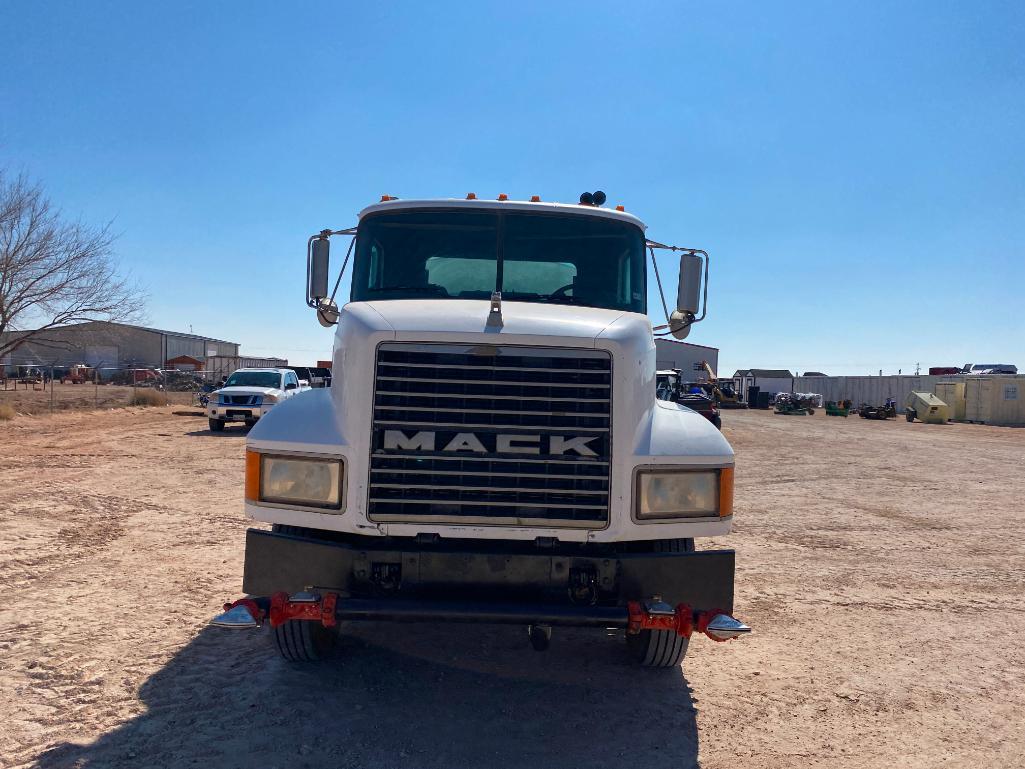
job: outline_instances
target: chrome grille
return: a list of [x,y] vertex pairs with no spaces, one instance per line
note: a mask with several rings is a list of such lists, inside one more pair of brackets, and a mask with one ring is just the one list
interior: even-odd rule
[[391,343],[378,347],[369,487],[369,518],[376,521],[494,524],[599,528],[608,521],[611,438],[611,357],[602,351],[502,346],[419,345]]
[[226,395],[224,401],[226,405],[259,405],[262,396],[254,395]]

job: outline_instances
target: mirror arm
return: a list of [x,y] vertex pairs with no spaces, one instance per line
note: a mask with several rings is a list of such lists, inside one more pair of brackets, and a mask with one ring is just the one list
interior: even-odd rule
[[[345,272],[349,260],[353,251],[355,241],[355,237],[352,237],[342,266],[330,297],[330,301],[334,301],[336,293],[339,287],[341,279]],[[351,231],[355,236],[355,228]]]
[[[700,255],[704,257],[704,282],[701,315],[692,319],[688,325],[704,320],[707,314],[707,302],[709,267],[709,256],[707,252],[701,249],[688,248],[669,245],[646,239],[645,244],[649,250],[655,272],[661,299],[666,318],[666,324],[654,327],[653,331],[659,332],[654,336],[667,336],[672,335],[670,314],[667,307],[655,257],[654,249],[662,249],[670,251]],[[665,331],[661,329],[670,329]]]
[[667,322],[667,326],[661,326],[656,328],[662,328],[667,327],[670,322],[670,317],[658,268],[654,250],[655,245],[649,240],[647,243],[651,257],[653,268],[655,273],[661,301]]
[[[340,230],[335,230],[325,229],[316,234],[312,235],[308,238],[307,249],[307,257],[306,294],[305,298],[307,306],[315,309],[319,306],[310,295],[310,277],[312,249],[312,245],[313,241],[322,238],[328,238],[334,235],[355,235],[357,231],[357,227],[353,227]],[[354,241],[353,237],[343,266],[331,295],[332,301],[349,258]]]

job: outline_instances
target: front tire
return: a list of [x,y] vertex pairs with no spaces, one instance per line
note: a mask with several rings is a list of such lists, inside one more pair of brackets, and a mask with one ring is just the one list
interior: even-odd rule
[[276,644],[279,652],[284,659],[291,662],[315,662],[327,657],[336,645],[337,635],[332,629],[312,620],[289,620],[273,629]]
[[210,431],[215,432],[222,432],[225,428],[225,424],[224,420],[210,418],[208,421]]
[[[628,652],[639,665],[650,668],[678,668],[685,656],[689,645],[689,638],[683,637],[672,631],[654,630],[646,630],[634,635],[627,634],[626,639]],[[679,538],[654,541],[653,552],[693,552],[695,548],[693,538]]]

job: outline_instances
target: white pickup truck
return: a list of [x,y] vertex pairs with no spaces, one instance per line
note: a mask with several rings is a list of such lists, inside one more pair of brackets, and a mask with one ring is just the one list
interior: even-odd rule
[[310,388],[301,382],[293,370],[280,368],[244,368],[236,371],[228,377],[223,387],[211,393],[207,409],[210,430],[223,432],[226,422],[237,421],[243,422],[248,426],[252,426],[276,404]]

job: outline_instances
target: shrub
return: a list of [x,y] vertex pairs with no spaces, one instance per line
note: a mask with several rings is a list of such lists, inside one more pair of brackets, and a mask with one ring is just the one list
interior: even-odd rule
[[4,421],[13,419],[15,417],[16,413],[12,406],[3,403],[0,407],[0,421]]
[[166,402],[165,394],[152,390],[143,389],[145,390],[138,390],[133,396],[129,405],[136,406],[164,406]]

